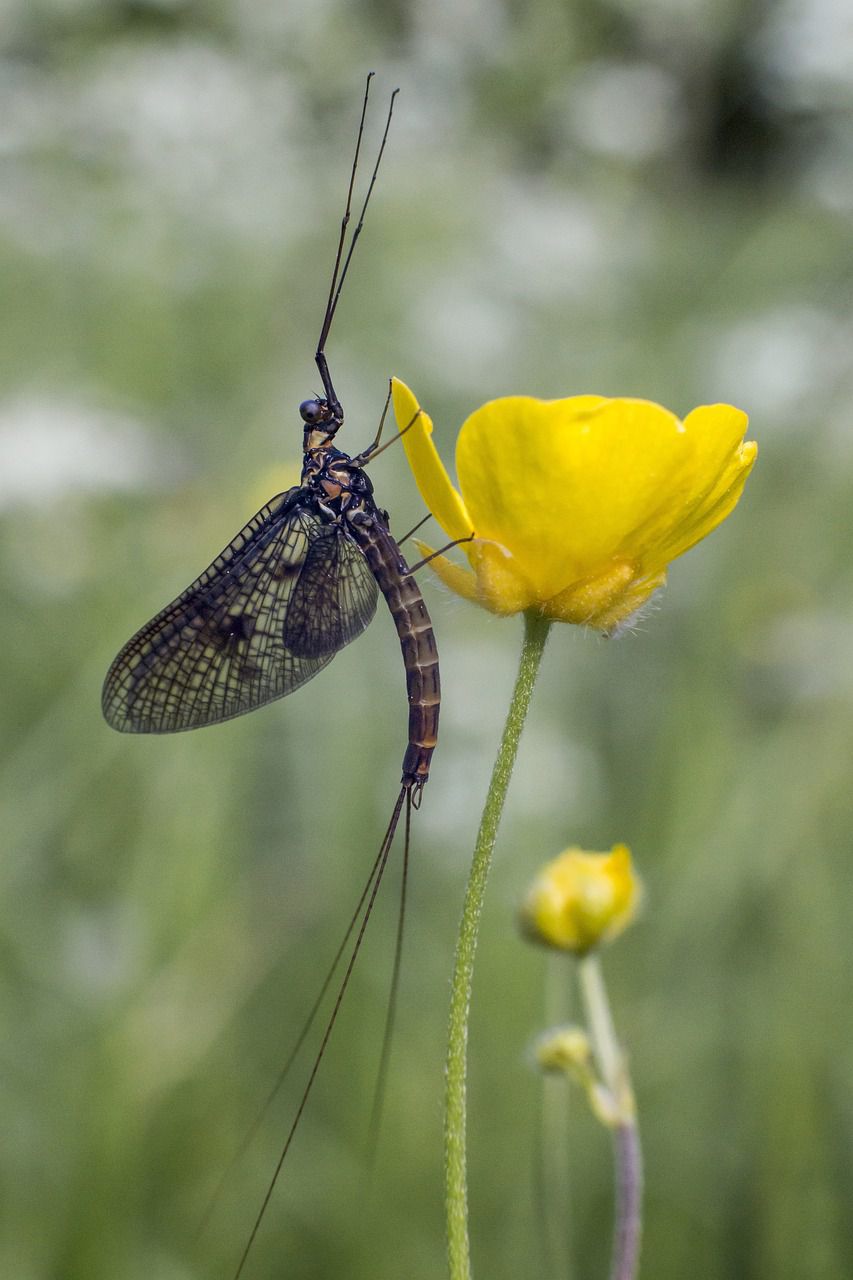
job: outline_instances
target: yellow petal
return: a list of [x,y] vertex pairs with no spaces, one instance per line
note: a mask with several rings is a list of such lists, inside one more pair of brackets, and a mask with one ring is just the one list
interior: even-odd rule
[[453,486],[442,463],[431,437],[433,426],[431,419],[420,408],[411,390],[399,379],[392,378],[392,399],[398,429],[405,433],[402,438],[410,466],[425,504],[451,539],[465,538],[473,534],[474,529],[462,498]]
[[[473,572],[451,561],[445,556],[436,555],[430,561],[429,566],[446,586],[457,594],[474,603],[482,603],[477,587],[477,582]],[[424,559],[435,554],[433,550],[426,544],[416,539],[416,544]]]
[[505,548],[477,539],[465,546],[474,569],[474,573],[443,556],[436,555],[428,545],[416,539],[416,545],[424,558],[434,556],[429,565],[445,585],[464,598],[481,605],[493,613],[504,615],[520,612],[538,603],[532,587],[517,571],[513,560]]
[[706,536],[726,518],[738,503],[748,475],[757,454],[757,445],[750,450],[748,445],[743,445],[744,451],[748,451],[748,464],[742,472],[736,476],[731,485],[715,496],[714,504],[696,513],[695,517],[684,526],[665,550],[665,561],[669,562],[681,555]]
[[[726,458],[709,459],[707,450],[699,446],[699,465],[706,468],[705,475],[706,492],[687,509],[669,532],[663,544],[648,559],[648,563],[667,563],[688,550],[721,523],[737,504],[757,456],[757,444],[753,440],[735,446]],[[742,420],[741,435],[746,425],[746,416],[728,406],[714,406],[708,409],[697,410],[687,418],[687,423],[694,423],[696,414],[708,415],[708,419],[718,411],[727,410],[727,414],[720,413],[717,419],[721,426],[726,425],[720,420],[735,414]]]
[[752,442],[741,444],[748,422],[746,415],[732,406],[720,404],[696,409],[685,419],[684,428],[689,449],[681,474],[657,520],[642,530],[645,552],[644,559],[647,566],[662,567],[691,547],[715,527],[735,505],[755,457],[757,446]]
[[634,560],[642,546],[631,534],[657,522],[691,454],[683,424],[663,407],[639,400],[610,400],[589,396],[549,402],[517,396],[491,402],[470,416],[461,429],[457,451],[457,467],[463,495],[478,535],[506,545],[543,598],[551,598],[570,584],[611,563],[615,557]]
[[685,429],[696,442],[696,453],[699,464],[706,472],[718,474],[738,448],[748,428],[748,416],[743,411],[724,403],[698,407],[690,412],[684,420]]

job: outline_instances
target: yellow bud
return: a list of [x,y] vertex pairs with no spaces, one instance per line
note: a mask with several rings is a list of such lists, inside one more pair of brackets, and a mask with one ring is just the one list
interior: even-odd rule
[[622,1117],[611,1093],[597,1077],[591,1043],[587,1033],[578,1026],[569,1025],[551,1030],[542,1035],[536,1045],[536,1060],[542,1071],[565,1075],[579,1084],[584,1091],[593,1113],[600,1122],[609,1128],[620,1122]]
[[581,1027],[570,1025],[546,1032],[540,1037],[536,1045],[536,1061],[543,1071],[571,1074],[585,1083],[594,1076],[592,1049],[588,1035]]
[[630,850],[623,844],[616,844],[609,853],[584,851],[578,848],[570,848],[545,865],[535,879],[522,909],[522,925],[531,937],[552,947],[582,955],[603,942],[612,940],[627,927],[636,913],[641,897],[641,886],[632,864]]

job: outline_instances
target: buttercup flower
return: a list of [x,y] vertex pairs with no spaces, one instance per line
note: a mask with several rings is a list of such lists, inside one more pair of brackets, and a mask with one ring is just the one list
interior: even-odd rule
[[586,395],[548,401],[522,395],[493,400],[475,411],[461,427],[455,452],[459,491],[454,488],[431,439],[432,424],[405,383],[393,379],[393,402],[399,429],[409,427],[402,439],[423,499],[450,539],[475,538],[462,544],[469,569],[439,555],[430,563],[445,584],[462,596],[500,615],[535,609],[551,620],[587,624],[610,633],[631,617],[666,580],[666,567],[720,524],[736,505],[757,453],[756,443],[743,441],[748,419],[743,412],[724,403],[696,408],[683,421],[653,402]]
[[641,897],[640,882],[632,866],[630,851],[624,844],[616,844],[609,853],[584,851],[575,847],[569,848],[542,868],[532,885],[522,909],[522,924],[531,937],[555,948],[583,955],[601,942],[610,941],[625,929],[634,917]]

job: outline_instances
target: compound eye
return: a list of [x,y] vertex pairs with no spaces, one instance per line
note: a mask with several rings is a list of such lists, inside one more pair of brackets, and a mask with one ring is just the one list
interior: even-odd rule
[[325,407],[324,403],[316,399],[310,399],[301,403],[299,407],[299,411],[302,418],[308,425],[314,425],[324,419],[325,415]]

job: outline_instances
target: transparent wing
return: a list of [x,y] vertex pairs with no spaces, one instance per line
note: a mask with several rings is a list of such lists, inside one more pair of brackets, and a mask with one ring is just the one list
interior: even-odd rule
[[338,525],[327,525],[322,528],[310,546],[286,613],[284,632],[284,646],[296,656],[313,659],[337,652],[366,628],[376,612],[378,588],[364,555]]
[[287,611],[313,543],[330,529],[300,503],[300,489],[292,489],[262,508],[197,580],[135,635],[115,659],[105,681],[102,704],[106,720],[119,731],[161,733],[190,729],[230,719],[286,695],[310,679],[332,659],[336,646],[327,645],[317,654],[296,654],[283,641]]

